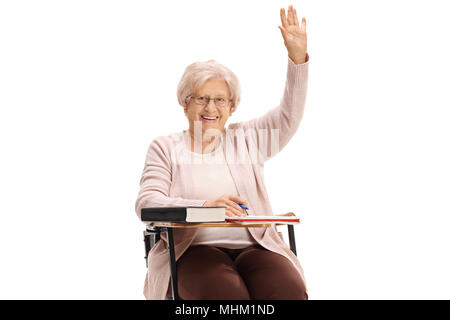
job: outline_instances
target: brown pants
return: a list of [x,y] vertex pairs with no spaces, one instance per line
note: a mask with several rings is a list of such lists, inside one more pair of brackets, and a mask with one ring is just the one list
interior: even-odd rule
[[[287,258],[257,245],[242,249],[231,249],[202,245],[190,246],[177,262],[178,291],[181,299],[186,300],[304,300],[308,299],[304,283],[294,266]],[[171,296],[171,287],[168,294]]]

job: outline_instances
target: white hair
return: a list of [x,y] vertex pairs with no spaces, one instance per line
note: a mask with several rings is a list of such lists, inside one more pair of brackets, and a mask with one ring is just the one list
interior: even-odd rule
[[185,108],[187,105],[187,97],[195,93],[204,83],[210,79],[216,79],[216,78],[224,80],[227,84],[231,95],[232,103],[232,111],[235,111],[240,101],[241,90],[238,78],[231,70],[214,60],[210,60],[203,62],[195,62],[186,67],[185,71],[178,85],[177,92],[178,103]]

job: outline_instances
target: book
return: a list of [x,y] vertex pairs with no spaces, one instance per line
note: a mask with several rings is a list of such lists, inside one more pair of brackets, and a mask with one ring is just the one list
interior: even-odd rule
[[275,216],[257,216],[235,217],[227,217],[224,219],[228,222],[233,222],[243,224],[262,224],[266,223],[285,224],[296,224],[300,223],[300,218],[291,215],[287,216],[273,215]]
[[226,217],[225,212],[226,207],[149,207],[141,209],[141,221],[164,222],[224,222]]

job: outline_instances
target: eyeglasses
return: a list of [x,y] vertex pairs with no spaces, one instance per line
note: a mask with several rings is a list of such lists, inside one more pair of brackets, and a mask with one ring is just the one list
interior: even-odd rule
[[189,96],[194,99],[194,101],[196,104],[204,106],[209,104],[210,100],[213,100],[216,106],[219,107],[226,107],[232,100],[233,99],[228,99],[223,97],[219,97],[211,98],[207,96]]

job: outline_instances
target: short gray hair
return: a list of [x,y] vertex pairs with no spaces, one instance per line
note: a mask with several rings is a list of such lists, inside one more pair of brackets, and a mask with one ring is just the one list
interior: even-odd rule
[[195,93],[204,83],[210,79],[216,78],[224,80],[227,84],[231,95],[232,103],[233,101],[232,111],[235,111],[240,101],[241,90],[239,81],[236,75],[228,68],[214,60],[210,60],[203,62],[195,62],[186,67],[185,71],[178,85],[177,92],[178,103],[185,108],[187,106],[186,101],[187,97]]

